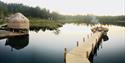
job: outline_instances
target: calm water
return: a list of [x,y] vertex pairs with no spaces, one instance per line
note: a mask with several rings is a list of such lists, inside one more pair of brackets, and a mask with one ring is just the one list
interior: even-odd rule
[[124,61],[125,57],[125,27],[115,26],[111,25],[110,27],[109,25],[109,31],[107,35],[108,35],[109,39],[110,40],[102,42],[102,46],[100,46],[98,52],[97,51],[97,56],[95,56],[93,62],[96,63],[125,63],[125,59]]
[[[42,31],[42,30],[35,32],[36,31],[31,31],[29,32],[29,36],[17,37],[12,37],[4,39],[0,39],[0,63],[64,63],[63,55],[64,49],[65,48],[67,48],[69,52],[73,47],[76,47],[76,41],[78,41],[82,42],[82,38],[88,36],[86,35],[91,33],[90,27],[91,29],[91,26],[90,25],[80,24],[82,25],[70,24],[66,24],[62,26],[64,27],[60,27],[59,29],[51,31],[50,30]],[[110,25],[109,27],[109,31],[107,35],[109,38],[109,40],[105,41],[102,42],[100,47],[99,48],[98,52],[97,50],[97,55],[95,55],[93,59],[93,63],[125,63],[125,60],[122,58],[125,58],[125,49],[124,51],[125,45],[125,27],[116,26]]]

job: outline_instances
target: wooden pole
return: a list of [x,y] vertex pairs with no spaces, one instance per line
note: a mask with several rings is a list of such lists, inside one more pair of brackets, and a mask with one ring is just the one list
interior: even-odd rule
[[64,63],[66,63],[66,58],[67,50],[68,49],[64,48]]
[[14,32],[14,29],[12,29],[12,32]]
[[101,41],[101,49],[103,47],[103,43]]
[[97,39],[96,37],[96,41],[97,43]]
[[89,58],[88,53],[88,51],[86,51],[86,58]]
[[85,38],[83,38],[83,42],[85,42]]
[[94,54],[94,44],[92,44],[92,54]]
[[77,48],[79,46],[79,42],[77,40]]
[[92,37],[92,32],[91,35]]
[[89,35],[86,36],[89,38]]

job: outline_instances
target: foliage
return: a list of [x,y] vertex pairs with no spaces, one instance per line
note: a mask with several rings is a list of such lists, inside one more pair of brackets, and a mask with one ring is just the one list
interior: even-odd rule
[[16,3],[7,4],[0,1],[0,19],[4,18],[4,17],[13,13],[20,12],[24,14],[25,16],[30,17],[39,18],[46,19],[50,19],[51,17],[51,20],[56,20],[56,19],[58,15],[58,13],[54,12],[50,13],[50,11],[45,8],[42,9],[38,7],[33,7],[25,6],[22,4],[14,4]]
[[[0,1],[0,23],[2,23],[2,21],[3,21],[5,17],[13,13],[20,12],[22,13],[29,18],[34,21],[38,21],[38,20],[42,22],[40,23],[44,23],[42,21],[43,19],[45,23],[46,20],[48,22],[49,20],[51,24],[52,21],[62,22],[60,23],[65,22],[63,23],[67,22],[69,23],[73,22],[77,23],[75,22],[82,23],[89,23],[93,24],[94,22],[94,24],[98,23],[107,24],[112,24],[116,23],[114,24],[120,23],[124,25],[125,23],[125,15],[117,16],[98,16],[87,14],[89,15],[77,15],[73,16],[69,15],[62,15],[56,12],[50,12],[48,9],[44,8],[41,9],[40,7],[32,7],[26,6],[22,4],[14,4],[16,3],[7,4]],[[33,18],[38,18],[35,20],[31,18]]]

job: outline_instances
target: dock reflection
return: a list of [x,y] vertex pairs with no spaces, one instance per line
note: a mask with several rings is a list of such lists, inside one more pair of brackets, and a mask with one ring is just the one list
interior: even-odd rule
[[107,35],[103,35],[102,37],[103,41],[105,41],[109,40],[109,37]]
[[13,51],[13,48],[17,50],[23,49],[25,47],[29,44],[29,35],[24,35],[26,36],[18,36],[12,37],[8,37],[6,41],[5,46],[10,46],[11,47],[11,51]]
[[101,39],[100,37],[98,44],[97,42],[97,46],[95,46],[94,53],[91,53],[89,59],[91,63],[93,63],[94,56],[97,56],[97,50],[98,52],[100,45],[101,47],[101,49],[103,44],[101,43],[104,41],[108,41],[109,39],[110,38],[106,35],[102,35]]

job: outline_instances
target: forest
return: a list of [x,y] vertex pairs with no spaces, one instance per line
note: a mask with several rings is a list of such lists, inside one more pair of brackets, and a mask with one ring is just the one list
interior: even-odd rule
[[[45,20],[45,21],[47,20],[52,21],[67,22],[77,22],[92,23],[104,23],[102,24],[110,23],[108,24],[115,23],[123,23],[121,24],[125,23],[125,15],[115,16],[98,16],[90,14],[86,15],[73,15],[75,16],[69,15],[62,15],[58,13],[53,11],[54,12],[49,12],[51,11],[45,8],[41,8],[37,6],[38,7],[32,7],[21,4],[12,3],[10,4],[5,3],[0,1],[0,24],[5,18],[5,17],[9,16],[9,15],[17,12],[21,12],[23,14],[27,17],[31,19],[31,20],[35,18],[35,19],[37,18],[38,20],[43,19],[42,21]],[[96,21],[93,21],[94,20]]]

